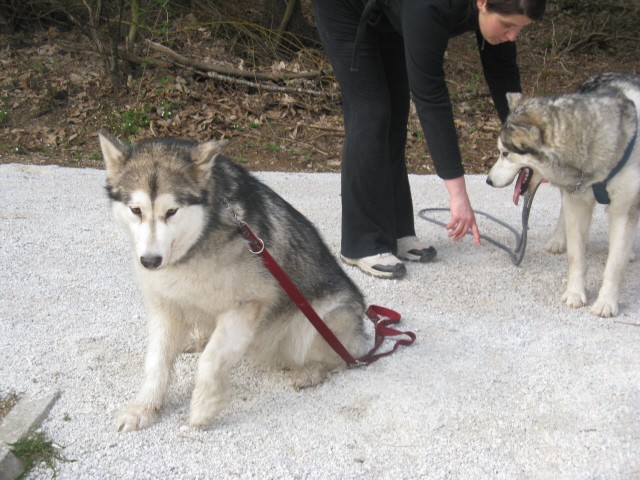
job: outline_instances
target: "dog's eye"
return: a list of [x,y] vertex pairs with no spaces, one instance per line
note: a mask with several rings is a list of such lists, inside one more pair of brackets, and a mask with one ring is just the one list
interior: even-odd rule
[[167,219],[173,216],[177,213],[178,209],[177,208],[173,208],[168,210],[167,211],[165,215],[165,219]]
[[135,215],[139,217],[141,217],[141,215],[142,213],[140,208],[138,207],[130,207],[131,212]]
[[508,157],[509,153],[509,151],[503,151],[502,154],[503,157]]

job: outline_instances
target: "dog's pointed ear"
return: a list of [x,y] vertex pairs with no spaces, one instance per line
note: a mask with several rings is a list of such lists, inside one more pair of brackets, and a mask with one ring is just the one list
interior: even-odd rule
[[506,96],[509,108],[512,112],[521,102],[525,98],[523,94],[518,92],[510,92],[506,94]]
[[128,147],[115,137],[103,130],[102,129],[99,133],[100,144],[105,164],[108,181],[117,176],[124,165],[129,155],[129,147]]
[[229,142],[226,140],[220,140],[216,141],[212,140],[198,145],[195,149],[192,157],[196,166],[194,173],[195,179],[200,183],[206,183],[210,178],[213,165],[217,156],[222,153],[223,147]]
[[542,145],[544,132],[540,125],[533,122],[520,119],[508,122],[503,129],[505,136],[502,140],[504,144],[508,144],[510,149],[515,152],[521,154],[533,153],[538,151],[538,146]]
[[631,99],[625,98],[622,105],[622,113],[621,117],[623,120],[624,124],[629,125],[633,125],[637,128],[639,127],[636,125],[637,119],[637,110],[635,104]]

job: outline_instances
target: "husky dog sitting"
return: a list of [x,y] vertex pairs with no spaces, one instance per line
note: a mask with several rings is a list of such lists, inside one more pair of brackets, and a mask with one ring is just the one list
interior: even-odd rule
[[364,302],[362,294],[337,263],[314,226],[301,214],[272,190],[221,153],[224,141],[194,142],[168,138],[143,141],[129,148],[108,133],[100,132],[99,137],[106,168],[107,190],[114,216],[129,234],[139,284],[147,305],[149,333],[144,380],[135,400],[121,411],[117,423],[118,431],[131,431],[151,426],[156,420],[168,387],[172,366],[178,354],[184,350],[193,331],[198,331],[205,347],[199,360],[188,422],[195,427],[204,427],[211,423],[223,407],[225,387],[230,369],[246,354],[260,361],[293,369],[295,388],[309,387],[322,382],[330,371],[345,365],[299,310],[264,266],[260,257],[251,253],[240,233],[238,218],[247,223],[348,351],[356,358],[366,353],[367,337],[364,326]]
[[562,195],[561,218],[551,239],[546,246],[548,251],[559,252],[566,246],[568,261],[567,286],[562,298],[571,308],[579,308],[587,304],[585,283],[586,269],[586,243],[595,202],[608,203],[609,227],[609,253],[599,294],[591,309],[591,313],[603,317],[616,316],[619,311],[619,290],[625,268],[629,259],[640,212],[640,140],[636,140],[638,134],[640,98],[640,77],[621,73],[602,73],[589,78],[572,94],[532,98],[513,93],[507,95],[511,112],[502,128],[498,141],[500,156],[488,174],[487,183],[495,187],[506,187],[518,176],[514,200],[520,195],[532,195],[543,179],[560,188]]

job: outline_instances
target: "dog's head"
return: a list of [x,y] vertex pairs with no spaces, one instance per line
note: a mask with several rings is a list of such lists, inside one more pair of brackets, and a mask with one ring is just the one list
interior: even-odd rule
[[510,185],[517,176],[513,200],[517,204],[520,196],[533,194],[543,179],[541,172],[545,156],[545,130],[547,126],[545,118],[545,112],[534,106],[535,99],[527,100],[521,93],[508,93],[507,97],[510,109],[510,114],[502,128],[498,140],[499,158],[489,172],[487,179],[489,185],[500,188]]
[[225,142],[221,141],[212,141],[201,144],[170,138],[147,140],[130,147],[106,132],[100,132],[99,137],[106,168],[107,183],[106,188],[115,218],[125,227],[130,235],[136,258],[145,269],[153,270],[165,267],[182,259],[201,236],[208,221],[205,205],[210,202],[208,185],[211,180],[213,165]]
[[516,205],[520,195],[533,195],[540,183],[545,179],[557,186],[570,191],[603,180],[619,160],[635,129],[635,105],[621,93],[610,89],[587,94],[580,93],[543,97],[526,97],[518,93],[507,94],[510,112],[501,130],[498,140],[499,157],[488,174],[487,183],[495,187],[506,187],[517,177],[514,198]]

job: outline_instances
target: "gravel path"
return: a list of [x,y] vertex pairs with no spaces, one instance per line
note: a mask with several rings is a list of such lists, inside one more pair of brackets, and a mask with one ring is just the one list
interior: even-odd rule
[[[547,185],[541,187],[531,213],[528,250],[520,268],[513,266],[507,254],[486,242],[478,249],[468,240],[453,243],[446,238],[443,229],[417,218],[418,235],[431,240],[438,250],[438,261],[429,265],[408,264],[408,277],[401,281],[380,281],[346,267],[369,301],[402,312],[402,326],[417,333],[417,343],[371,366],[339,373],[317,388],[296,393],[290,386],[289,374],[244,362],[235,370],[230,404],[210,430],[198,431],[185,426],[197,355],[182,355],[176,364],[174,381],[158,423],[150,429],[125,435],[115,432],[116,411],[132,399],[140,383],[146,334],[144,308],[133,276],[128,241],[110,216],[102,171],[0,164],[0,395],[12,391],[33,395],[59,390],[61,395],[42,428],[74,462],[58,464],[58,479],[203,479],[207,478],[312,479],[625,479],[640,478],[640,275],[637,263],[630,263],[621,293],[621,315],[614,319],[595,318],[585,309],[571,310],[560,302],[567,259],[542,251],[557,217],[559,194]],[[335,254],[339,247],[339,175],[262,173],[257,175],[315,222]],[[482,176],[471,176],[467,185],[475,207],[517,226],[520,212],[510,201],[512,189],[490,189]],[[590,238],[588,286],[591,300],[597,292],[607,252],[606,216],[598,207]],[[423,207],[447,207],[444,185],[434,176],[411,176],[416,212]],[[481,233],[511,242],[505,229],[481,220]],[[51,473],[40,466],[29,478],[49,478]]]

